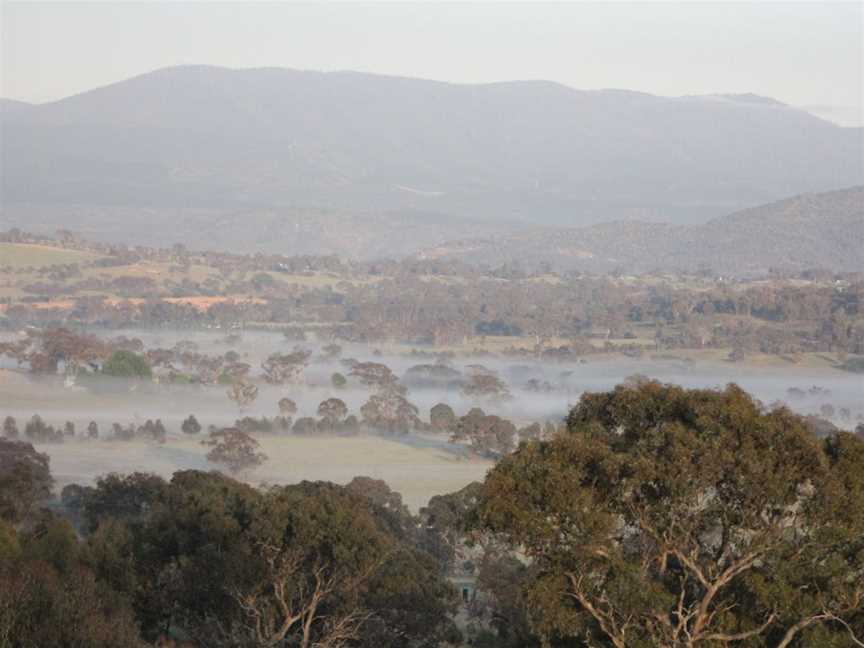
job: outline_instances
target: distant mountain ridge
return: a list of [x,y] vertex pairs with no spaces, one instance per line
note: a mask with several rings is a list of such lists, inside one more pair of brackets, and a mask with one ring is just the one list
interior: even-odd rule
[[829,190],[863,183],[861,129],[842,128],[770,99],[751,95],[666,98],[622,90],[582,91],[551,82],[529,81],[467,85],[348,72],[324,73],[271,68],[239,70],[202,66],[186,66],[159,70],[47,104],[31,105],[4,101],[0,107],[2,206],[10,214],[20,205],[35,204],[58,220],[73,205],[128,214],[151,209],[185,214],[203,210],[263,212],[304,209],[373,214],[410,211],[473,222],[518,222],[572,227],[615,220],[639,220],[693,223],[793,194]]
[[703,225],[679,225],[637,222],[615,222],[574,229],[542,228],[483,239],[479,238],[450,242],[421,251],[417,258],[451,259],[492,266],[516,262],[535,267],[543,261],[560,270],[603,272],[618,270],[633,274],[662,270],[691,272],[703,269],[734,276],[762,275],[773,269],[796,271],[819,268],[839,272],[864,272],[864,187],[859,186],[831,192],[801,195],[717,218]]
[[22,101],[12,99],[0,98],[0,119],[4,116],[8,117],[20,113],[22,113],[33,108],[34,104]]

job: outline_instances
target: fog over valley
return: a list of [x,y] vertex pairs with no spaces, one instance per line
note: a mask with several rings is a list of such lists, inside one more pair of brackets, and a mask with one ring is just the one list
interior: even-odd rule
[[[732,367],[723,362],[698,363],[687,357],[599,358],[574,363],[478,357],[431,359],[419,357],[403,346],[401,354],[355,343],[342,346],[338,357],[328,357],[321,344],[292,342],[279,333],[248,331],[241,335],[216,331],[205,332],[132,330],[122,335],[141,340],[147,349],[178,349],[186,345],[203,355],[221,356],[232,351],[255,371],[272,354],[298,348],[309,349],[311,361],[297,381],[280,385],[261,383],[256,400],[242,409],[226,395],[226,384],[184,384],[163,374],[158,384],[126,379],[69,378],[20,374],[9,359],[0,363],[0,398],[7,404],[3,412],[23,424],[35,413],[59,429],[69,420],[83,433],[93,420],[102,432],[99,442],[74,437],[42,448],[50,455],[57,484],[88,483],[109,472],[151,471],[169,477],[176,469],[207,469],[207,447],[181,430],[184,420],[193,413],[203,426],[229,427],[242,417],[271,418],[279,413],[278,400],[287,396],[298,405],[294,418],[317,417],[320,402],[339,397],[351,413],[358,415],[371,393],[358,379],[351,379],[346,360],[381,363],[391,369],[424,419],[437,403],[446,403],[460,417],[477,405],[522,427],[538,422],[558,424],[585,391],[600,392],[639,375],[691,388],[720,388],[733,381],[768,405],[779,402],[804,415],[823,416],[822,407],[830,404],[836,424],[849,429],[864,419],[860,377],[817,367]],[[399,491],[415,512],[433,495],[448,493],[482,477],[491,464],[487,457],[477,456],[442,432],[407,428],[390,431],[362,428],[340,431],[323,429],[311,436],[292,434],[290,428],[266,435],[260,440],[269,462],[241,476],[252,483],[295,483],[305,479],[324,479],[346,484],[358,474],[383,479]],[[479,364],[502,378],[509,393],[506,398],[466,395],[461,385]],[[111,424],[142,426],[146,420],[162,420],[167,438],[160,440],[112,440]],[[344,371],[350,377],[344,386],[334,387],[331,376]],[[441,377],[427,376],[429,367],[445,368]],[[4,342],[15,342],[16,336],[6,336]]]

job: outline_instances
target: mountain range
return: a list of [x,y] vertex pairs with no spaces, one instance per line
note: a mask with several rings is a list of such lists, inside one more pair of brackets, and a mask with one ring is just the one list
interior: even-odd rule
[[[494,260],[541,254],[552,243],[561,266],[606,269],[612,267],[687,266],[696,249],[719,268],[729,266],[728,245],[758,254],[747,267],[770,265],[766,252],[777,255],[788,248],[793,265],[826,259],[836,265],[827,223],[833,216],[785,229],[770,218],[810,218],[809,201],[826,202],[847,214],[842,191],[829,200],[810,194],[864,184],[864,129],[841,127],[774,100],[754,95],[662,97],[621,90],[579,90],[543,80],[470,85],[347,72],[325,73],[272,68],[239,70],[205,66],[183,66],[163,69],[46,104],[0,100],[0,228],[16,226],[42,232],[64,227],[98,240],[155,245],[183,242],[190,247],[293,254],[330,252],[355,259],[420,254]],[[772,205],[726,218],[728,214],[802,193],[788,208]],[[805,236],[771,251],[760,248],[769,234],[775,242],[787,236]],[[860,190],[853,190],[848,200],[860,201]]]
[[203,66],[165,68],[44,105],[5,101],[0,106],[3,203],[198,209],[318,208],[362,212],[409,210],[481,221],[577,226],[619,219],[693,223],[794,194],[835,189],[863,183],[861,129],[840,127],[774,100],[753,95],[662,97],[621,90],[583,91],[543,80],[470,85],[347,72],[324,73],[272,68],[240,70]]

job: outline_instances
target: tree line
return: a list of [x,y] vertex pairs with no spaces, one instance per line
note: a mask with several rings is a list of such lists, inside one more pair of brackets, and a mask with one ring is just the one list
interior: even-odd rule
[[[117,267],[143,262],[168,263],[178,271],[158,280],[136,274],[74,280],[80,270],[73,264],[31,269],[40,279],[21,286],[31,294],[8,305],[3,314],[6,326],[68,326],[76,323],[109,327],[174,325],[207,326],[255,323],[312,325],[338,339],[360,342],[391,340],[444,347],[487,335],[534,338],[547,341],[564,340],[572,355],[604,351],[588,342],[597,335],[614,340],[648,336],[656,348],[728,348],[774,354],[827,351],[864,354],[864,324],[862,318],[864,279],[860,274],[837,276],[812,272],[794,279],[777,277],[733,281],[707,277],[660,277],[624,278],[617,276],[510,272],[499,269],[480,270],[455,263],[410,260],[355,263],[328,257],[287,257],[206,252],[193,254],[181,246],[163,250],[93,245],[66,237],[64,246],[111,255],[89,264],[111,262]],[[283,274],[324,275],[335,280],[324,286],[280,280]],[[205,308],[171,299],[202,296],[226,298]],[[194,280],[182,273],[192,262],[211,271],[206,279]],[[62,294],[75,305],[51,308],[51,298]],[[28,236],[19,232],[3,240],[26,241]]]

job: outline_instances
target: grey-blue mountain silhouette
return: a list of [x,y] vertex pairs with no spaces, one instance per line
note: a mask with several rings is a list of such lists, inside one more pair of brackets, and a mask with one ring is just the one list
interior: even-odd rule
[[38,204],[56,220],[69,213],[68,228],[77,227],[71,215],[89,207],[124,214],[169,210],[183,218],[188,210],[248,212],[301,209],[376,214],[407,210],[434,219],[495,223],[510,222],[574,226],[617,220],[696,222],[795,194],[862,184],[862,129],[842,128],[781,103],[753,95],[664,97],[619,90],[584,91],[541,80],[465,85],[346,72],[324,73],[279,69],[236,70],[213,67],[191,66],[163,69],[51,103],[36,105],[2,102],[2,201],[9,214],[20,204]]

